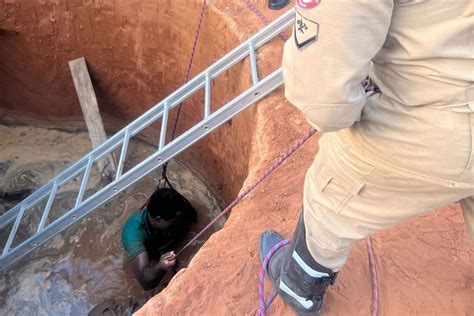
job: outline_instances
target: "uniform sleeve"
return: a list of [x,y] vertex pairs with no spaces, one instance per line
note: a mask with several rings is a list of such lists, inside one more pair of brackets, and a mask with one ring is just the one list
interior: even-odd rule
[[[297,5],[296,17],[292,36],[285,44],[283,59],[283,72],[285,87],[285,96],[291,103],[302,111],[309,123],[319,130],[326,132],[334,131],[352,126],[359,119],[366,100],[365,91],[361,83],[368,73],[371,60],[381,48],[385,40],[389,26],[393,7],[393,0],[320,0],[319,4],[312,8],[303,8]],[[299,1],[305,3],[316,1]]]

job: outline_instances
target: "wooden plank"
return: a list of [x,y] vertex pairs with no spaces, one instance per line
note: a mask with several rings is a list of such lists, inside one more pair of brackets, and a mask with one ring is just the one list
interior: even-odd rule
[[[107,139],[101,116],[99,111],[97,99],[93,87],[84,57],[69,61],[69,66],[78,98],[88,130],[93,148],[97,147]],[[115,175],[115,163],[112,155],[108,155],[98,161],[97,163],[102,176],[111,180]]]

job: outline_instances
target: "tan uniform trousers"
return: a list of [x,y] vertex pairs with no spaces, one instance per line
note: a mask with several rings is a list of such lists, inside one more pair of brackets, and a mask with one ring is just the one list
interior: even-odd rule
[[306,176],[304,192],[304,214],[308,248],[315,259],[321,264],[336,271],[340,269],[346,261],[353,244],[376,231],[393,226],[408,218],[421,214],[454,201],[460,201],[464,212],[467,225],[472,231],[474,224],[474,180],[473,159],[474,113],[456,113],[424,107],[408,108],[375,94],[369,97],[360,121],[349,129],[324,134],[320,140],[320,149]]
[[[473,230],[474,187],[473,154],[474,142],[474,0],[442,0],[300,0],[297,4],[293,33],[285,46],[282,66],[287,99],[304,113],[309,123],[317,129],[327,133],[320,140],[320,150],[306,177],[304,193],[304,213],[308,248],[318,262],[337,271],[342,267],[354,242],[374,232],[453,201],[461,201],[468,227]],[[368,74],[380,88],[383,93],[367,96],[361,82]]]

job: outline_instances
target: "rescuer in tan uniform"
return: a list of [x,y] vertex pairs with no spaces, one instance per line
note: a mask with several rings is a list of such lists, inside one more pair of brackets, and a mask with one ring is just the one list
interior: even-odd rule
[[[324,133],[320,141],[320,149],[305,178],[303,210],[290,246],[280,248],[271,259],[268,268],[269,275],[282,298],[300,314],[312,314],[320,312],[325,292],[345,263],[353,244],[378,230],[395,225],[404,220],[454,201],[459,201],[472,238],[474,220],[474,0],[297,0],[295,23],[292,36],[286,43],[283,60],[286,98],[304,113],[309,123]],[[260,238],[260,254],[261,260],[270,247],[283,238],[274,231],[266,231]],[[368,74],[381,91],[366,93],[361,82]]]

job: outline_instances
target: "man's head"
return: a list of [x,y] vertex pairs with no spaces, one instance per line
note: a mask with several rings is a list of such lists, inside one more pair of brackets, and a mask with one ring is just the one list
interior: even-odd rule
[[182,203],[182,199],[180,195],[175,191],[171,189],[167,188],[162,188],[155,191],[150,198],[147,206],[148,214],[148,220],[153,229],[158,229],[162,230],[170,227],[177,217],[177,213],[179,210]]

